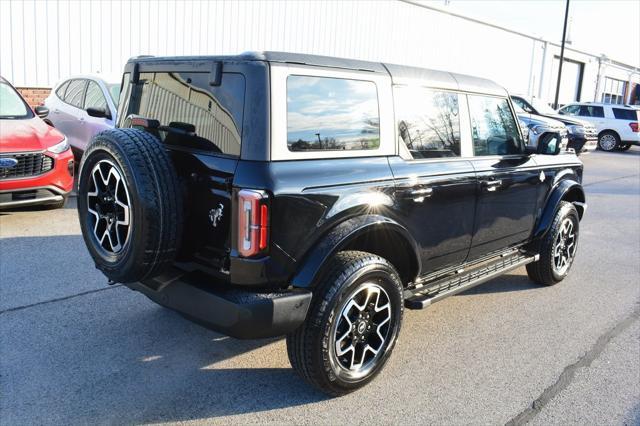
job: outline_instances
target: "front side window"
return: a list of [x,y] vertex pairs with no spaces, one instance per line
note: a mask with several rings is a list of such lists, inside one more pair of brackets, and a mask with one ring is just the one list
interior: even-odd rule
[[134,85],[129,83],[129,76],[125,75],[119,118],[126,121],[125,112],[160,121],[160,125],[177,130],[162,132],[161,137],[165,143],[212,153],[236,156],[240,156],[245,89],[245,77],[238,73],[223,73],[220,86],[210,86],[210,74],[206,72],[146,72],[140,74],[138,83]]
[[287,146],[290,151],[328,151],[351,150],[374,150],[380,147],[380,124],[376,83],[368,81],[321,77],[291,75],[287,79]]
[[580,106],[578,105],[570,105],[565,107],[560,111],[564,114],[571,115],[578,115],[580,110]]
[[12,86],[0,80],[0,118],[6,119],[23,118],[30,118],[32,114],[31,110],[25,103],[16,91]]
[[108,111],[107,103],[103,93],[100,87],[97,83],[93,81],[89,81],[87,88],[84,105],[84,109],[91,108],[100,108]]
[[75,80],[71,80],[67,89],[65,93],[64,101],[69,104],[78,108],[82,108],[83,104],[83,98],[86,81],[87,80],[77,79]]
[[521,154],[523,150],[523,144],[517,128],[517,123],[510,109],[507,99],[476,95],[468,96],[474,151],[474,155],[478,156],[493,155],[504,155]]
[[526,102],[520,98],[516,97],[512,98],[513,103],[519,107],[524,111],[530,113],[534,113],[533,109]]
[[59,99],[63,100],[65,96],[65,92],[70,82],[71,81],[65,81],[64,83],[60,85],[58,89],[56,91],[56,95],[57,95]]
[[460,156],[460,124],[458,100],[458,95],[454,93],[435,91],[419,87],[395,87],[394,96],[396,107],[396,115],[400,144],[406,146],[413,159],[451,157]]

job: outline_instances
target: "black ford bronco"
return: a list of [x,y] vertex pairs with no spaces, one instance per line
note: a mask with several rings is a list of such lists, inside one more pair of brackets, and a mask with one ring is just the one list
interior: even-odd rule
[[579,224],[587,205],[581,183],[583,166],[573,153],[560,153],[560,140],[548,139],[534,149],[524,144],[510,98],[504,89],[489,81],[468,76],[397,65],[285,53],[266,52],[228,56],[130,59],[124,71],[117,129],[97,134],[83,156],[79,179],[78,210],[84,239],[96,265],[112,282],[119,282],[209,328],[236,338],[259,338],[286,335],[289,359],[295,370],[307,381],[331,395],[341,395],[363,386],[381,371],[398,337],[404,308],[419,309],[524,265],[532,281],[553,286],[567,276],[576,253]]

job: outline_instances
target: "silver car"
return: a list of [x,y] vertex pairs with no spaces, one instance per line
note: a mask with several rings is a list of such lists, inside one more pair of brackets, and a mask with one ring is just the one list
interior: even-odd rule
[[101,78],[96,76],[83,75],[69,78],[59,83],[51,92],[44,102],[50,112],[47,121],[65,134],[76,155],[82,154],[93,136],[101,131],[115,127],[117,108],[120,89],[120,85],[107,82]]

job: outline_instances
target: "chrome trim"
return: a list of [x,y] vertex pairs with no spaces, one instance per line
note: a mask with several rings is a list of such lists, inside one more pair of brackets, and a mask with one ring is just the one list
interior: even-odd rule
[[0,190],[0,193],[10,193],[28,191],[40,190],[41,189],[49,190],[56,193],[60,195],[64,195],[69,194],[72,190],[66,192],[58,187],[56,186],[51,185],[47,185],[45,186],[31,187],[14,189],[6,190]]
[[41,204],[51,204],[57,202],[63,201],[63,196],[59,195],[55,195],[48,197],[38,198],[26,200],[12,201],[4,203],[0,202],[0,208],[6,208],[22,206],[27,206]]

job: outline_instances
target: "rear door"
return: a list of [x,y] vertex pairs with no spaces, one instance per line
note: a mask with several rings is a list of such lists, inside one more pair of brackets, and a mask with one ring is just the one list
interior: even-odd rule
[[540,184],[545,178],[531,156],[526,155],[515,117],[506,98],[483,95],[468,95],[468,100],[472,134],[473,152],[472,162],[478,178],[478,197],[476,209],[472,245],[469,255],[469,261],[527,240],[532,232],[535,220],[537,194]]
[[476,194],[476,179],[472,164],[465,157],[463,138],[468,138],[468,132],[461,132],[462,126],[467,126],[466,109],[464,96],[454,92],[417,87],[396,85],[394,89],[394,97],[400,155],[389,160],[396,184],[396,198],[399,204],[399,221],[407,227],[420,247],[423,275],[442,268],[463,263],[467,256],[471,242]]
[[171,152],[177,172],[185,184],[185,231],[181,256],[183,260],[195,261],[218,272],[228,271],[228,257],[231,247],[232,204],[231,200],[233,179],[240,155],[245,91],[245,76],[229,65],[222,73],[215,62],[203,61],[184,63],[158,61],[137,63],[135,67],[130,63],[125,70],[119,114],[119,127],[129,126],[131,114],[158,121],[165,129],[156,133]]

